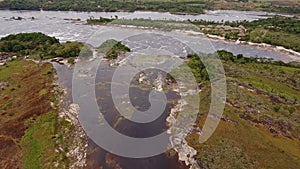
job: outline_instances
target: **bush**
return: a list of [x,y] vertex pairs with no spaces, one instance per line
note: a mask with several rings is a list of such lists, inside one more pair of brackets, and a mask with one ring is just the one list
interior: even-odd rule
[[89,47],[85,46],[83,47],[82,48],[80,54],[80,56],[85,57],[89,57],[93,56],[93,52]]
[[113,49],[109,51],[108,51],[106,55],[107,59],[108,58],[116,59],[118,57],[118,53],[114,50]]
[[281,108],[281,106],[279,105],[275,105],[273,108],[273,109],[275,112],[279,112]]
[[74,64],[75,63],[75,59],[73,58],[69,58],[68,61],[69,64]]

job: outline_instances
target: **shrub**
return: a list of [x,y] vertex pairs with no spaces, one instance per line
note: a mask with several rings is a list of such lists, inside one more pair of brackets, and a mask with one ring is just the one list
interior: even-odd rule
[[275,105],[273,108],[275,112],[279,112],[281,108],[281,106],[279,105]]

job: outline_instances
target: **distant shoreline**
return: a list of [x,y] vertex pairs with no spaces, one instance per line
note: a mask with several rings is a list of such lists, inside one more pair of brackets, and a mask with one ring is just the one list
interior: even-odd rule
[[77,1],[65,0],[61,3],[54,1],[37,2],[35,1],[28,2],[18,3],[12,0],[0,0],[0,10],[30,10],[37,11],[41,10],[50,11],[66,11],[89,12],[131,12],[140,11],[163,12],[168,12],[172,14],[183,15],[193,15],[204,14],[208,10],[231,10],[246,11],[267,12],[279,14],[290,14],[300,16],[300,2],[288,2],[283,5],[279,3],[256,1],[247,2],[221,1],[207,1],[209,0],[201,1],[197,0],[183,1],[153,1],[141,0],[137,2],[133,1],[124,1],[118,0],[112,1],[108,0],[98,1],[92,1],[88,0],[83,2]]
[[[206,37],[210,39],[210,40],[221,41],[228,43],[233,43],[250,46],[259,47],[270,50],[282,52],[288,54],[293,60],[300,61],[300,52],[295,51],[291,49],[286,48],[282,46],[278,46],[265,43],[256,43],[249,41],[245,41],[235,40],[225,39],[224,37],[210,34],[206,34],[202,32],[199,31],[199,32],[191,30],[185,30],[176,29],[172,30],[166,30],[169,31],[185,33],[196,36],[201,35]],[[142,26],[130,25],[124,25],[114,24],[110,24],[108,25],[98,25],[100,26],[110,26],[135,29],[141,29],[158,30],[165,31],[159,28]],[[96,25],[98,24],[89,24],[92,25]]]

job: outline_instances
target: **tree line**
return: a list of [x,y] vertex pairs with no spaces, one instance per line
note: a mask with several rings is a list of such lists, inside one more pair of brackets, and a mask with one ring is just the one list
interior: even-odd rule
[[45,59],[60,57],[64,58],[77,57],[79,54],[84,45],[82,43],[76,42],[72,42],[60,43],[59,40],[54,37],[51,37],[41,33],[19,33],[21,34],[11,35],[7,36],[0,39],[0,52],[13,52],[23,56],[29,55],[33,55],[38,58]]
[[[226,21],[218,22],[199,20],[189,21],[192,23],[199,26],[202,25],[207,26],[203,31],[208,34],[212,34],[225,37],[227,39],[235,40],[239,39],[245,41],[249,41],[257,43],[265,43],[277,46],[282,46],[286,48],[294,50],[298,52],[300,51],[300,22],[299,18],[295,17],[274,16],[269,18],[252,21],[236,21],[232,22]],[[225,26],[230,26],[236,28],[242,25],[245,29],[241,31],[243,31],[243,36],[238,38],[240,31],[234,30],[226,30],[216,26],[218,25]],[[210,24],[210,29],[208,26]]]

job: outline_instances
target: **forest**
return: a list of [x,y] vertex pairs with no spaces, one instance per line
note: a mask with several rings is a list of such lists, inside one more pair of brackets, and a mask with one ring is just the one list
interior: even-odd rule
[[139,10],[150,11],[155,11],[177,13],[203,13],[203,9],[210,9],[210,6],[212,6],[212,2],[206,0],[196,1],[187,1],[183,0],[177,1],[154,1],[144,0],[140,1],[130,0],[95,0],[97,1],[89,0],[84,1],[78,0],[54,0],[50,1],[42,0],[29,0],[25,1],[21,0],[7,0],[0,3],[0,8],[7,8],[17,10],[17,9],[36,10],[42,9],[47,10],[62,10],[66,11],[70,10],[79,11],[97,11],[106,12],[127,11],[131,12]]
[[289,0],[282,4],[274,0],[266,0],[262,1],[250,0],[185,0],[174,0],[176,1],[168,0],[86,0],[84,1],[78,0],[13,0],[5,0],[0,3],[0,9],[25,10],[38,10],[42,9],[47,10],[60,10],[67,11],[71,10],[78,11],[103,11],[108,12],[123,11],[127,11],[131,12],[136,11],[152,11],[167,12],[181,14],[199,14],[204,13],[204,10],[218,10],[222,9],[225,10],[229,9],[233,10],[258,11],[279,12],[282,13],[299,14],[300,12],[299,2]]

